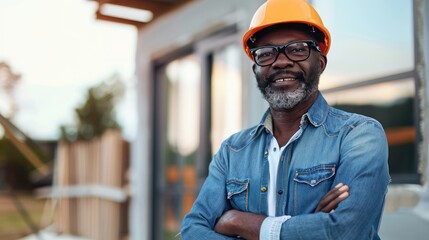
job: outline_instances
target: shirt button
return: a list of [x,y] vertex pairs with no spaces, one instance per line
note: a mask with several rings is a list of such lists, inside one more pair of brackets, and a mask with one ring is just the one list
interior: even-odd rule
[[311,184],[315,184],[316,182],[316,180],[311,180],[310,182]]
[[274,146],[273,151],[276,152],[277,150],[276,146],[275,148]]
[[278,192],[279,195],[282,195],[283,193],[282,189],[281,191],[280,189]]
[[265,156],[268,156],[268,152],[267,149],[264,153]]
[[266,192],[267,190],[267,188],[266,187],[262,187],[261,190],[262,192]]

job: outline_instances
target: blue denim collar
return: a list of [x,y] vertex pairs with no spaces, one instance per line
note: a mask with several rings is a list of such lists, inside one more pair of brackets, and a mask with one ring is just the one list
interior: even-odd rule
[[322,95],[320,91],[318,93],[318,97],[309,110],[305,115],[313,126],[318,127],[325,123],[325,122],[327,118],[330,106]]

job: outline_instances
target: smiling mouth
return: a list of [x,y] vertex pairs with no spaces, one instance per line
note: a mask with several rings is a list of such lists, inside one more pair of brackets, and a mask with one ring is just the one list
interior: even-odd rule
[[280,78],[282,79],[278,79],[274,81],[276,83],[285,82],[297,80],[296,78]]

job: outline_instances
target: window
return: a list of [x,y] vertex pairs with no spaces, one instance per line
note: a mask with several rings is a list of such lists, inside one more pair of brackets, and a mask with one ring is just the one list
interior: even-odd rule
[[389,145],[389,164],[390,172],[395,182],[416,182],[419,180],[416,174],[417,167],[416,144],[416,132],[414,111],[415,101],[415,83],[414,79],[411,78],[398,81],[394,81],[382,83],[326,94],[327,100],[336,107],[351,112],[355,112],[373,117],[381,122],[386,132],[387,138]]
[[155,65],[154,124],[154,133],[155,139],[153,160],[154,166],[153,205],[153,239],[173,239],[176,234],[180,232],[183,217],[191,208],[203,181],[207,175],[208,165],[213,155],[219,148],[223,140],[227,137],[241,129],[242,119],[242,81],[240,59],[241,49],[239,45],[234,42],[238,38],[223,35],[202,40],[183,53],[159,62]]
[[365,0],[344,0],[340,1],[330,0],[313,0],[313,5],[318,11],[327,27],[331,31],[332,45],[328,57],[328,66],[321,78],[320,88],[330,104],[341,109],[370,116],[380,121],[385,129],[389,144],[389,165],[393,183],[419,183],[417,147],[419,136],[418,101],[416,97],[417,75],[415,71],[415,63],[413,1]]
[[211,107],[212,111],[211,118],[211,150],[213,154],[219,149],[221,142],[234,133],[240,131],[242,120],[242,101],[242,90],[240,58],[241,50],[238,45],[232,44],[225,47],[218,49],[213,52],[213,59],[211,77]]
[[154,166],[155,170],[154,203],[155,207],[154,214],[154,239],[172,239],[180,231],[181,221],[183,217],[190,209],[196,197],[195,191],[196,181],[196,155],[199,146],[200,82],[200,65],[198,59],[193,53],[173,60],[157,68],[156,90],[155,103],[156,113],[154,133],[156,137]]
[[327,89],[362,81],[414,70],[414,56],[413,17],[412,0],[400,1],[379,0],[375,1],[369,0],[344,0],[340,1],[334,0],[316,0],[312,3],[321,16],[325,24],[330,31],[332,39],[331,49],[328,56],[328,63],[327,68],[321,79],[321,89]]

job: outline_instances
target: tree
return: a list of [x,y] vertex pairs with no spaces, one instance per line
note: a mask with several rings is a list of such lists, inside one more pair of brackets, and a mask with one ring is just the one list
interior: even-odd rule
[[6,97],[6,102],[7,102],[9,106],[8,113],[4,115],[10,119],[14,116],[17,110],[17,105],[15,100],[13,96],[14,88],[15,90],[16,85],[21,78],[21,75],[13,72],[11,67],[5,62],[0,61],[0,90],[4,90]]
[[[21,78],[20,74],[13,72],[11,67],[9,64],[0,61],[0,93],[5,92],[5,99],[0,100],[5,103],[6,110],[3,114],[4,108],[0,113],[0,130],[5,130],[5,134],[0,137],[0,169],[3,170],[3,177],[8,184],[13,188],[25,189],[30,187],[29,175],[38,167],[45,167],[45,165],[49,159],[45,152],[34,142],[29,138],[19,129],[13,125],[11,121],[18,109],[16,102],[13,95],[16,85]],[[2,179],[0,179],[1,184]]]
[[122,97],[124,93],[124,86],[118,74],[114,74],[110,78],[95,86],[88,89],[85,102],[80,106],[75,109],[76,117],[76,126],[61,126],[61,140],[67,141],[82,140],[89,140],[102,135],[107,129],[120,129],[120,126],[116,120],[115,113],[115,105]]

